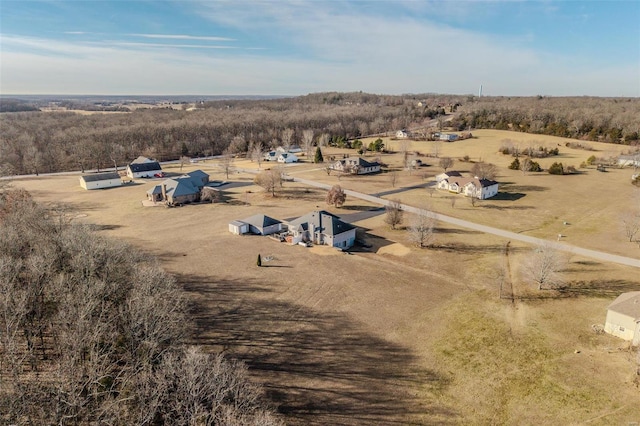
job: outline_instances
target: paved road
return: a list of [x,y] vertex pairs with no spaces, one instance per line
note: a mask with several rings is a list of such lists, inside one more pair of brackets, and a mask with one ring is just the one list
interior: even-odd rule
[[[463,220],[440,214],[434,213],[435,218],[440,221],[461,227],[499,236],[509,240],[521,241],[527,243],[535,245],[547,244],[559,250],[603,261],[616,263],[629,266],[640,268],[640,259],[631,258],[583,248],[559,242],[551,241],[512,232]],[[350,196],[385,206],[389,205],[391,201],[376,196],[345,189],[345,193]],[[294,177],[290,177],[294,181],[308,185],[329,190],[331,185],[321,183],[305,179]],[[401,208],[405,211],[413,213],[419,213],[424,210],[404,204],[401,204]]]

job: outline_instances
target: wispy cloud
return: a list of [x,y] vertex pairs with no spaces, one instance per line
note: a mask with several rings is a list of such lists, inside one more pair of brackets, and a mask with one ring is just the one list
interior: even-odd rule
[[116,41],[110,42],[106,41],[99,44],[107,44],[115,46],[134,47],[167,48],[174,48],[178,49],[182,48],[193,49],[239,49],[233,46],[209,45],[185,44],[157,43],[151,43],[129,42]]
[[162,34],[137,34],[125,34],[128,36],[155,39],[167,39],[190,40],[213,41],[237,41],[232,38],[212,36],[202,36],[184,35]]
[[519,36],[505,37],[456,25],[466,19],[477,19],[473,13],[486,5],[485,17],[496,12],[502,2],[444,2],[438,1],[410,2],[254,1],[221,1],[179,2],[190,14],[206,18],[197,35],[184,34],[172,25],[120,28],[110,33],[67,31],[62,39],[49,38],[50,33],[36,37],[0,34],[2,69],[2,90],[14,93],[249,94],[276,94],[289,95],[332,90],[347,91],[360,90],[378,93],[475,93],[481,83],[486,93],[504,95],[565,95],[640,96],[637,63],[616,63],[616,67],[606,68],[570,51],[559,54],[533,48],[535,33],[524,27]]

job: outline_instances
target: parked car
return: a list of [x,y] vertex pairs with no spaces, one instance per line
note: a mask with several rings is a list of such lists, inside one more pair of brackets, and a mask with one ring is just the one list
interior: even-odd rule
[[162,178],[166,176],[164,172],[160,172],[155,174],[154,173],[154,177],[158,178]]

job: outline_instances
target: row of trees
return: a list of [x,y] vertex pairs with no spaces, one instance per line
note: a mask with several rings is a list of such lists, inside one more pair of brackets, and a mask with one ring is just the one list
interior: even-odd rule
[[450,123],[459,130],[473,128],[489,128],[515,131],[613,143],[638,144],[640,139],[640,99],[636,98],[555,97],[518,98],[514,97],[485,97],[474,98],[472,102],[466,102]]
[[0,189],[0,337],[0,424],[246,424],[269,425],[280,423],[264,405],[260,388],[251,383],[244,365],[184,344],[187,336],[186,305],[183,293],[174,280],[159,267],[154,259],[120,243],[100,237],[87,226],[72,224],[65,208],[46,209],[34,203],[26,191]]
[[[441,124],[449,123],[460,130],[471,128],[495,128],[631,144],[637,141],[640,128],[640,101],[636,99],[582,98],[517,98],[434,95],[393,96],[358,93],[322,93],[293,98],[262,100],[235,100],[207,102],[194,111],[163,109],[136,110],[128,113],[83,115],[61,112],[29,112],[0,114],[0,166],[4,166],[5,173],[22,174],[105,168],[124,164],[142,154],[162,161],[176,159],[182,156],[205,156],[222,154],[228,148],[231,153],[252,152],[251,148],[259,144],[265,150],[280,145],[298,144],[305,147],[306,155],[311,155],[311,146],[332,143],[339,146],[359,137],[382,134],[405,128],[424,129],[430,127],[432,118],[438,118]],[[445,123],[443,114],[457,111],[451,121]],[[371,151],[380,151],[381,146],[368,146]]]

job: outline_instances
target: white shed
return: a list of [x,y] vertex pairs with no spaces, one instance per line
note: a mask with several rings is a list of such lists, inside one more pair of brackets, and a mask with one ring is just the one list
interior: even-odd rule
[[122,180],[119,174],[115,172],[109,172],[105,173],[98,173],[82,175],[80,178],[80,186],[87,190],[100,189],[114,187],[122,185]]
[[249,231],[250,225],[241,221],[237,220],[235,220],[229,223],[229,231],[234,234],[237,235],[241,235],[249,233]]
[[631,341],[634,346],[640,344],[640,291],[634,291],[621,294],[608,307],[604,330],[608,333],[628,341]]

